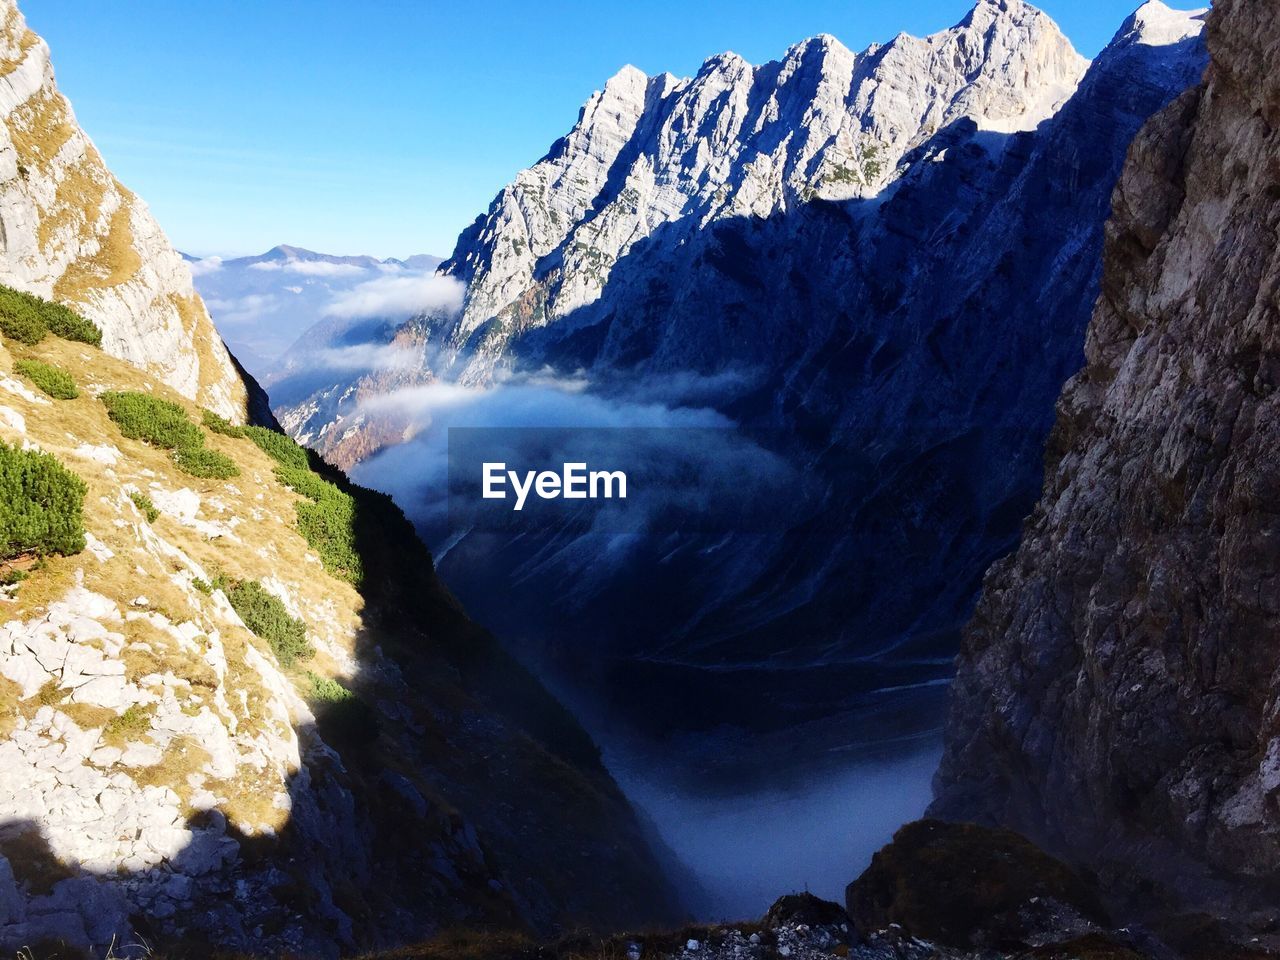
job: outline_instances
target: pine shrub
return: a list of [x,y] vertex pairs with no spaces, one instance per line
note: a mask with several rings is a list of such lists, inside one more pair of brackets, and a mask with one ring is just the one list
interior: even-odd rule
[[284,467],[305,470],[310,469],[310,461],[307,451],[284,433],[258,426],[249,426],[244,428],[244,434],[265,452]]
[[204,426],[212,432],[233,438],[242,438],[246,435],[244,427],[237,426],[212,411],[206,409],[201,412]]
[[198,478],[224,480],[238,476],[241,472],[235,462],[229,457],[217,451],[201,446],[184,446],[174,450],[170,457],[177,467],[190,475]]
[[140,492],[135,492],[130,494],[130,498],[135,505],[144,516],[148,523],[152,523],[160,517],[160,512],[153,502],[147,495]]
[[182,407],[175,403],[140,392],[107,392],[101,396],[111,419],[117,424],[124,436],[169,449],[177,449],[203,446],[204,439],[199,427],[190,421]]
[[15,371],[29,380],[48,396],[57,399],[68,400],[77,398],[80,394],[76,384],[71,376],[59,368],[41,361],[32,359],[20,359],[15,364]]
[[0,442],[0,559],[7,560],[28,553],[72,555],[82,551],[86,544],[83,522],[83,503],[87,490],[86,484],[51,455],[38,451],[25,451]]
[[63,338],[97,346],[101,346],[102,334],[98,327],[68,308],[35,295],[0,285],[0,335],[33,346],[50,333]]
[[229,601],[249,630],[269,643],[282,666],[291,667],[299,660],[310,659],[314,654],[314,650],[307,638],[305,625],[299,620],[290,616],[282,602],[255,581],[246,580],[228,584],[224,589]]

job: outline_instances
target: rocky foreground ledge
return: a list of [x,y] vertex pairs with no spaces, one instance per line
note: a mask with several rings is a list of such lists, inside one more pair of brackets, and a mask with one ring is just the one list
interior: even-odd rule
[[1014,832],[925,819],[904,826],[847,890],[844,907],[806,893],[783,896],[759,922],[690,927],[677,931],[599,938],[571,937],[554,944],[541,944],[510,934],[456,934],[369,960],[706,960],[824,960],[831,957],[859,960],[1226,960],[1256,960],[1280,956],[1280,912],[1240,925],[1204,915],[1171,915],[1128,926],[1110,915],[1095,890],[1096,878],[1079,873]]

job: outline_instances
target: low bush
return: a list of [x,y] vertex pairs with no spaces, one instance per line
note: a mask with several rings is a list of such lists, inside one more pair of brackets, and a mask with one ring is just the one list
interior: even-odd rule
[[71,555],[82,551],[86,544],[83,523],[83,504],[87,489],[86,484],[51,455],[38,451],[25,451],[0,442],[0,561],[31,553]]
[[191,422],[183,408],[175,403],[140,392],[107,392],[101,396],[111,418],[126,437],[173,450],[171,458],[178,468],[197,478],[225,480],[240,475],[240,470],[233,460],[225,455],[205,447],[205,436],[198,426]]
[[29,380],[47,395],[56,399],[69,400],[79,397],[79,391],[75,382],[69,374],[55,366],[33,359],[20,359],[15,364],[15,371]]
[[314,650],[307,638],[305,625],[301,621],[291,617],[282,602],[255,581],[246,580],[228,584],[224,589],[229,601],[249,630],[269,643],[282,666],[289,667],[314,655]]
[[276,470],[277,479],[311,501],[297,502],[295,509],[299,531],[319,556],[326,570],[358,587],[362,584],[364,575],[363,564],[356,542],[356,502],[350,494],[310,470],[283,468]]
[[61,338],[101,346],[102,335],[99,328],[67,307],[28,293],[0,285],[0,334],[28,345],[38,344],[49,332]]
[[174,450],[170,458],[183,471],[198,478],[225,480],[238,476],[241,472],[235,462],[224,454],[202,446],[185,446]]
[[380,727],[376,712],[360,697],[337,681],[308,671],[308,677],[311,687],[310,700],[313,706],[321,736],[333,745],[350,746],[367,744],[378,738]]
[[130,498],[134,504],[144,516],[148,523],[152,523],[160,516],[160,512],[153,502],[147,495],[140,492],[135,492],[130,494]]
[[234,438],[245,438],[245,428],[233,424],[219,415],[206,409],[202,411],[203,425],[212,432]]
[[283,466],[287,468],[306,470],[310,468],[310,460],[306,449],[298,444],[294,440],[283,433],[258,426],[243,427],[244,434],[265,452]]
[[204,444],[203,434],[178,404],[140,392],[106,392],[101,397],[110,417],[119,427],[124,436],[169,449],[200,447]]

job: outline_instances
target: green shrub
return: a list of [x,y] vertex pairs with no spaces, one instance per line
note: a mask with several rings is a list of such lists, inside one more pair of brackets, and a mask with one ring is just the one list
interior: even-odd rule
[[280,432],[257,426],[243,427],[244,434],[265,452],[284,467],[306,470],[310,468],[310,461],[307,451],[288,436]]
[[314,655],[314,650],[307,639],[305,626],[301,621],[291,617],[281,601],[255,581],[237,581],[224,588],[231,604],[245,624],[253,633],[269,643],[282,666],[290,667],[298,660],[308,659]]
[[56,399],[70,400],[79,397],[79,391],[73,378],[63,370],[35,359],[21,359],[16,362],[15,371],[28,379],[47,395]]
[[214,587],[207,581],[200,578],[193,578],[192,585],[195,589],[203,594],[208,595],[212,594]]
[[170,458],[183,471],[198,478],[223,480],[233,478],[241,473],[234,460],[221,453],[201,446],[184,446],[174,450]]
[[337,681],[308,671],[307,675],[311,686],[310,700],[313,706],[321,736],[331,743],[339,745],[358,745],[370,743],[378,737],[380,728],[375,711],[353,692]]
[[283,468],[276,470],[277,479],[309,500],[294,504],[299,531],[319,556],[324,566],[330,573],[359,587],[363,581],[363,564],[357,545],[355,528],[356,502],[351,495],[310,470]]
[[5,286],[0,286],[0,335],[31,345],[37,344],[50,332],[62,338],[101,346],[102,332],[93,324],[63,305]]
[[101,396],[110,416],[127,438],[140,440],[165,448],[173,449],[203,446],[204,437],[198,426],[190,421],[182,407],[175,403],[137,392],[107,392]]
[[86,544],[83,523],[83,503],[87,488],[83,481],[51,455],[37,451],[24,451],[0,442],[0,559],[10,559],[27,553],[72,555],[82,551]]
[[43,315],[48,328],[54,335],[67,340],[85,343],[97,347],[101,346],[102,332],[96,325],[63,305],[48,301],[43,301]]
[[355,698],[355,694],[336,680],[318,675],[308,670],[307,676],[311,686],[311,701],[318,703],[337,703],[349,701]]
[[233,424],[219,415],[206,409],[201,412],[204,426],[212,432],[234,438],[245,438],[245,428]]
[[140,492],[135,492],[130,494],[130,498],[135,505],[144,516],[148,523],[153,523],[160,516],[160,512],[148,496]]

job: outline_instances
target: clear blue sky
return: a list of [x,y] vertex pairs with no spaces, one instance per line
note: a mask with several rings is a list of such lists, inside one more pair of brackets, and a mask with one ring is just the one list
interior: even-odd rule
[[[708,56],[730,48],[755,63],[777,58],[792,43],[821,31],[833,34],[855,50],[903,31],[919,35],[953,25],[972,7],[972,0],[650,0],[640,3],[485,0],[289,0],[122,0],[19,0],[31,25],[50,42],[60,86],[121,181],[142,195],[179,248],[199,253],[252,254],[283,241],[329,252],[402,256],[423,252],[448,255],[459,230],[485,209],[497,190],[573,125],[580,104],[625,62],[647,71],[689,75]],[[1091,57],[1104,45],[1139,0],[1044,0],[1039,5],[1053,15],[1081,52]]]

